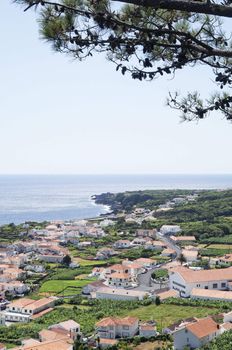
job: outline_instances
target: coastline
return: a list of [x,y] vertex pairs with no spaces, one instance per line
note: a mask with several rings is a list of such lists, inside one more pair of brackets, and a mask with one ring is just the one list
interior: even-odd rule
[[39,222],[57,220],[76,220],[98,217],[109,214],[114,208],[108,203],[98,203],[95,198],[104,193],[112,193],[112,194],[136,191],[154,191],[182,189],[195,190],[219,190],[232,188],[232,175],[171,175],[87,175],[64,175],[49,175],[45,176],[41,175],[20,175],[0,176],[0,225],[8,224],[13,222],[17,224],[27,221],[32,221]]

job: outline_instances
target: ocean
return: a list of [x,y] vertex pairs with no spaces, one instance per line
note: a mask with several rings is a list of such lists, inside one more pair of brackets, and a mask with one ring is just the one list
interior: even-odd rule
[[96,205],[91,199],[91,195],[107,192],[120,192],[128,190],[161,189],[223,189],[232,188],[232,175],[8,175],[0,175],[0,225],[13,222],[16,224],[27,221],[62,220],[77,219],[94,217],[107,212],[107,208],[100,205]]

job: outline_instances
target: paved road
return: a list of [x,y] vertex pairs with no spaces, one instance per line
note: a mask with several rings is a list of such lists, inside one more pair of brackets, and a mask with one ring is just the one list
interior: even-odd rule
[[177,258],[181,253],[181,249],[178,245],[174,244],[170,238],[168,237],[170,236],[163,235],[159,233],[157,233],[157,237],[161,240],[170,248],[176,251],[177,255]]
[[133,289],[133,290],[146,291],[150,292],[162,289],[167,287],[168,283],[155,283],[151,281],[151,277],[152,273],[153,272],[159,268],[154,268],[152,269],[147,271],[146,273],[138,275],[138,280],[139,286]]
[[[138,280],[139,286],[135,288],[134,289],[134,290],[147,291],[156,291],[168,287],[168,282],[162,283],[155,283],[151,281],[151,276],[153,271],[157,270],[159,268],[154,268],[150,270],[148,270],[145,274],[141,274],[138,276]],[[157,235],[159,239],[163,241],[168,247],[176,251],[177,254],[177,258],[181,253],[181,248],[177,245],[173,243],[171,239],[167,236],[164,236],[159,233]],[[165,268],[165,263],[164,266]]]

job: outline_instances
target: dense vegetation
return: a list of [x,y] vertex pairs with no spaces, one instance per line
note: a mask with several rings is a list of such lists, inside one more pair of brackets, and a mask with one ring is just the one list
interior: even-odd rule
[[202,350],[231,350],[232,346],[232,332],[231,330],[227,332],[226,332],[219,336],[211,342],[207,344],[200,348]]
[[109,205],[114,210],[122,210],[131,211],[134,206],[138,206],[142,208],[151,209],[158,206],[175,197],[183,195],[190,195],[195,191],[189,190],[147,190],[145,191],[129,191],[122,193],[115,193],[117,194],[109,193],[104,193],[100,195],[95,195],[95,203],[100,204]]
[[[220,242],[219,237],[232,235],[232,190],[226,190],[222,191],[214,190],[195,191],[179,190],[155,190],[151,191],[138,191],[113,194],[107,193],[96,197],[96,202],[110,205],[114,211],[123,210],[130,213],[136,207],[140,207],[155,210],[161,205],[174,198],[198,192],[198,199],[194,202],[186,202],[179,205],[175,205],[170,211],[155,211],[154,216],[157,220],[152,223],[143,223],[143,227],[154,227],[159,229],[164,224],[177,224],[181,226],[183,235],[194,235],[203,242],[207,242],[208,238],[212,238],[212,242]],[[118,221],[117,225],[122,229],[124,228],[122,222]],[[133,230],[135,225],[128,226]],[[225,238],[225,243],[227,242]]]
[[152,303],[151,300],[144,300],[143,302],[127,301],[97,300],[90,300],[84,299],[80,296],[76,297],[71,299],[67,299],[64,304],[56,307],[56,309],[48,314],[38,319],[33,321],[29,324],[17,324],[7,327],[0,327],[0,342],[4,342],[18,344],[21,339],[32,337],[38,337],[38,332],[43,329],[49,327],[50,325],[70,319],[77,321],[81,326],[81,331],[86,335],[90,334],[94,331],[95,323],[102,318],[110,316],[125,316],[129,315],[137,317],[143,321],[153,320],[157,321],[158,327],[159,330],[181,319],[194,316],[199,317],[203,317],[209,314],[217,314],[222,309],[217,305],[211,305],[211,303],[202,305],[195,305],[194,307],[187,305],[161,304],[158,306]]
[[0,244],[3,244],[10,243],[20,238],[22,240],[26,239],[29,230],[35,228],[42,229],[46,226],[47,222],[38,223],[34,222],[27,222],[26,224],[22,224],[16,225],[13,223],[8,224],[0,226]]

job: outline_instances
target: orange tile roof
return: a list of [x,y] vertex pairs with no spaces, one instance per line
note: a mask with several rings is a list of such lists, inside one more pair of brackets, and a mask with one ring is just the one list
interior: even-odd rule
[[111,274],[110,273],[109,278],[123,279],[127,279],[131,277],[132,276],[128,273],[125,273],[115,272]]
[[58,339],[58,340],[42,342],[35,345],[24,345],[11,349],[14,350],[58,350],[56,349],[63,350],[69,350],[71,346],[71,340],[66,337],[67,338],[62,339]]
[[170,248],[167,248],[163,250],[162,253],[163,254],[171,254],[175,253],[175,250],[174,250]]
[[116,325],[115,318],[111,317],[106,317],[108,318],[105,318],[98,322],[96,324],[97,327],[104,327]]
[[23,299],[19,299],[14,301],[9,304],[10,307],[14,307],[23,308],[32,303],[33,301],[34,303],[34,300],[27,298],[21,298]]
[[54,310],[53,308],[48,308],[44,310],[31,316],[32,319],[36,319],[42,316],[43,316],[48,313]]
[[196,240],[195,236],[171,236],[170,238],[173,240],[178,242],[179,241],[194,241]]
[[59,333],[55,331],[44,329],[43,330],[39,332],[39,336],[44,340],[42,341],[52,341],[64,338],[64,334],[60,333]]
[[227,300],[231,300],[232,302],[232,291],[211,290],[207,289],[195,288],[193,288],[191,292],[191,296],[196,297],[211,298]]
[[123,269],[123,271],[127,269],[127,267],[125,267],[119,264],[115,264],[115,265],[110,266],[110,270],[118,271],[122,271]]
[[104,327],[111,326],[122,325],[126,325],[130,326],[136,324],[134,323],[138,322],[138,318],[128,316],[128,317],[123,318],[119,318],[109,317],[105,318],[98,322],[96,324],[97,327]]
[[164,242],[160,241],[153,241],[152,244],[155,245],[162,247],[166,246],[166,244]]
[[140,325],[140,329],[142,330],[149,331],[154,331],[155,330],[154,326],[146,324],[142,325]]
[[159,296],[160,300],[164,300],[168,298],[174,298],[179,297],[179,293],[177,291],[173,290],[170,290],[162,292],[156,295]]
[[232,329],[232,323],[230,322],[226,322],[221,325],[226,331],[227,329],[227,331]]
[[226,280],[232,280],[232,268],[215,269],[207,270],[193,270],[183,267],[178,267],[171,270],[169,271],[171,272],[175,272],[179,274],[185,281],[190,283],[193,282],[217,281]]
[[31,304],[28,307],[28,309],[34,310],[35,309],[48,305],[52,302],[54,302],[54,299],[50,298],[43,298],[35,301],[33,300]]
[[135,260],[135,262],[140,263],[140,262],[143,263],[155,263],[155,260],[148,258],[139,258]]
[[117,344],[118,342],[118,340],[114,339],[104,338],[100,338],[100,344],[106,344],[111,346]]
[[186,329],[192,333],[198,338],[200,339],[205,337],[209,335],[218,331],[218,325],[212,318],[208,317],[206,318],[200,319],[196,322],[193,323],[186,326]]

